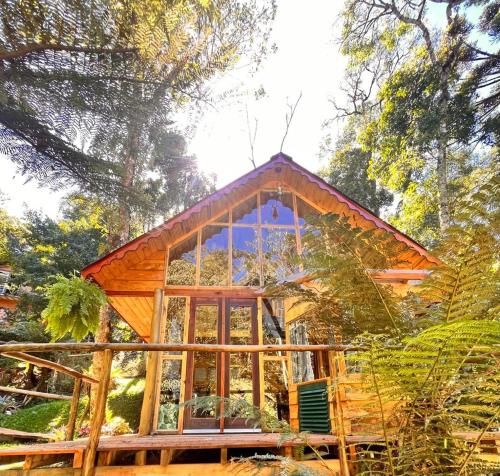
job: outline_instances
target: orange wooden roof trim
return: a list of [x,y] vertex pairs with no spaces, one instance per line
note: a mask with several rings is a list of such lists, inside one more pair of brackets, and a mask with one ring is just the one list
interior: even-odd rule
[[434,264],[440,264],[439,260],[433,256],[420,244],[395,228],[355,201],[349,198],[337,189],[295,162],[290,157],[283,153],[278,153],[267,162],[220,189],[174,217],[113,251],[86,267],[81,272],[83,277],[87,278],[99,272],[104,266],[108,265],[114,260],[123,258],[125,254],[134,251],[151,239],[159,237],[165,230],[171,229],[174,225],[187,219],[196,213],[200,213],[202,209],[238,188],[267,170],[281,163],[303,176],[323,190],[334,196],[339,202],[344,204],[351,210],[372,223],[377,227],[391,233],[397,240],[402,242]]

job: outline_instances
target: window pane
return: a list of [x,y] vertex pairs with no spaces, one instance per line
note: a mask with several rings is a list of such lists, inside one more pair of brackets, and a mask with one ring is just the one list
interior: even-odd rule
[[285,325],[284,302],[283,298],[273,298],[271,299],[263,299],[262,304],[263,326],[263,344],[279,345],[285,343]]
[[[167,311],[165,327],[165,336],[164,341],[167,343],[183,343],[184,324],[186,308],[186,298],[182,297],[169,297]],[[179,354],[182,352],[169,352],[172,354]]]
[[257,196],[255,195],[241,204],[234,208],[232,214],[232,218],[233,224],[257,224],[258,220],[257,209]]
[[249,227],[238,227],[234,226],[232,232],[233,245],[232,248],[232,280],[234,285],[247,286],[258,286],[260,281],[259,278],[260,274],[259,270],[258,243],[256,229]]
[[178,423],[178,407],[180,395],[181,367],[182,360],[163,360],[162,378],[160,385],[160,403],[158,415],[158,430],[176,430]]
[[277,190],[276,192],[261,192],[261,219],[263,224],[294,225],[294,219],[292,195],[288,192],[282,192],[280,195]]
[[291,229],[262,228],[262,243],[264,262],[264,285],[282,281],[289,276],[297,273],[299,269],[296,262],[297,254],[295,230]]
[[[294,383],[299,383],[314,380],[314,368],[313,353],[308,351],[303,352],[292,352],[292,374]],[[295,323],[290,325],[290,343],[296,345],[309,345],[307,327],[307,323]]]
[[[216,396],[217,392],[217,354],[214,352],[194,352],[192,398],[203,397]],[[194,343],[199,344],[216,344],[218,337],[218,305],[197,305],[195,315],[195,334]],[[216,406],[214,401],[210,408],[200,409],[192,408],[192,416],[198,418],[212,418],[215,416]]]
[[285,361],[264,361],[265,388],[264,391],[265,401],[264,408],[267,414],[276,419],[282,421],[289,421],[288,390],[288,373]]
[[316,216],[320,214],[320,212],[302,200],[297,196],[297,208],[299,223],[300,226],[304,226],[308,222],[308,218]]
[[171,249],[170,248],[167,282],[170,285],[195,285],[196,273],[196,260],[197,234],[195,233]]
[[207,286],[226,286],[228,283],[228,228],[223,226],[209,225],[202,229],[201,258],[200,285]]
[[[253,382],[252,378],[253,374],[253,354],[246,352],[239,352],[237,353],[230,353],[229,398],[233,401],[237,408],[240,408],[240,404],[235,403],[242,399],[250,408],[253,404]],[[230,311],[229,344],[238,345],[247,345],[252,343],[252,336],[251,332],[252,326],[252,308],[248,306],[231,306]],[[245,404],[241,407],[245,409]],[[236,414],[229,416],[239,416]]]

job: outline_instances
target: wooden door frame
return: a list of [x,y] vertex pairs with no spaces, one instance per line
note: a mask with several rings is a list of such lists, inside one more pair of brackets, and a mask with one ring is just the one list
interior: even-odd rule
[[[224,311],[223,298],[190,298],[190,307],[188,327],[188,342],[193,342],[195,334],[195,313],[197,305],[216,305],[218,309],[217,326],[217,342],[220,342],[222,335],[222,325],[225,318]],[[184,420],[183,429],[193,430],[194,429],[211,429],[216,430],[220,429],[219,413],[220,409],[216,407],[216,416],[213,418],[193,418],[191,415],[191,407],[184,407]],[[185,402],[192,398],[194,364],[194,352],[189,351],[187,354],[186,364],[185,397]],[[221,394],[221,384],[219,376],[222,362],[223,360],[220,353],[216,353],[216,360],[217,377],[216,392],[217,396]]]
[[[249,306],[251,310],[251,326],[252,344],[259,344],[258,327],[258,306],[256,298],[245,298],[225,296],[226,297],[191,297],[190,302],[189,317],[187,335],[187,342],[194,342],[196,322],[195,314],[197,305],[218,305],[217,343],[229,342],[230,332],[229,319],[231,306]],[[230,419],[220,418],[221,408],[216,408],[216,418],[192,418],[190,407],[184,407],[183,430],[217,430],[222,431],[226,428],[235,429],[245,429],[245,419]],[[217,377],[216,391],[218,396],[229,396],[230,353],[217,353],[216,359]],[[258,354],[252,354],[252,393],[254,406],[260,407],[260,397],[259,358]],[[188,351],[186,361],[186,376],[184,386],[185,401],[191,400],[192,395],[194,364],[194,352]]]
[[[225,300],[225,321],[226,327],[224,337],[224,342],[228,344],[230,337],[230,325],[228,325],[230,317],[230,306],[251,307],[251,344],[259,344],[258,331],[257,299],[231,298]],[[254,407],[260,408],[260,393],[259,362],[259,357],[257,353],[252,353],[252,398]],[[230,353],[224,353],[224,384],[223,388],[225,397],[229,397],[230,373]],[[245,429],[245,425],[248,423],[245,418],[225,418],[224,427],[230,429]]]

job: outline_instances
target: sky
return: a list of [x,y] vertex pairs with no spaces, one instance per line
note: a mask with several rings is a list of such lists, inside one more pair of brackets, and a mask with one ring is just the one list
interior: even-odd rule
[[[343,1],[314,0],[314,8],[306,8],[300,0],[280,0],[271,40],[277,47],[277,52],[269,55],[256,74],[252,74],[248,58],[243,57],[232,71],[211,82],[210,87],[216,96],[230,90],[237,91],[236,97],[223,101],[215,101],[215,106],[204,107],[202,115],[181,114],[176,118],[178,130],[193,129],[188,138],[189,153],[196,155],[201,171],[217,174],[217,187],[221,187],[252,169],[250,158],[249,123],[252,136],[257,119],[254,159],[258,166],[280,150],[280,145],[286,128],[285,118],[290,107],[302,93],[283,150],[297,162],[316,173],[327,159],[319,157],[320,143],[329,133],[334,139],[338,133],[336,122],[326,129],[322,125],[335,114],[331,99],[342,102],[342,93],[339,89],[347,60],[340,54],[337,41],[341,26],[337,20]],[[56,217],[59,209],[59,200],[67,191],[53,191],[38,187],[35,181],[26,183],[26,178],[16,175],[16,168],[7,158],[0,156],[0,190],[10,199],[2,204],[9,213],[19,216],[23,214],[25,203],[28,207],[42,210],[51,217]],[[443,18],[442,5],[432,4],[437,27],[442,27],[438,20]],[[266,93],[263,98],[256,100],[254,93],[262,87]],[[470,14],[475,15],[480,12],[470,8]]]
[[[320,167],[319,144],[326,133],[321,124],[333,114],[333,108],[329,100],[338,93],[338,86],[343,75],[344,61],[334,41],[338,30],[334,25],[343,2],[328,0],[315,0],[314,8],[305,8],[304,3],[297,0],[280,0],[278,4],[278,13],[274,23],[271,41],[277,45],[277,52],[269,56],[255,75],[251,73],[248,58],[243,57],[232,71],[219,78],[210,85],[216,95],[228,90],[239,91],[237,96],[205,109],[202,116],[195,116],[197,123],[189,140],[189,153],[197,156],[200,169],[205,172],[217,174],[217,187],[221,187],[252,169],[246,109],[252,129],[258,121],[254,156],[258,166],[278,152],[285,130],[285,117],[288,110],[287,104],[294,104],[301,92],[302,97],[297,107],[283,150],[300,164],[315,172]],[[38,187],[35,181],[26,182],[26,178],[16,174],[16,167],[5,157],[0,157],[0,190],[9,198],[3,205],[9,213],[18,216],[22,215],[26,205],[31,208],[39,209],[54,219],[58,214],[60,198],[67,192],[50,190]],[[190,126],[191,116],[177,117],[179,130]],[[262,86],[267,94],[261,99],[255,100],[255,93]]]

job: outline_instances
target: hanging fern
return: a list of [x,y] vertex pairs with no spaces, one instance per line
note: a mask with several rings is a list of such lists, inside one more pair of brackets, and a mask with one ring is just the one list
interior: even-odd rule
[[98,326],[100,309],[106,302],[106,297],[98,286],[88,281],[76,276],[68,278],[58,274],[55,283],[47,288],[46,295],[49,301],[47,306],[41,314],[46,323],[53,340],[61,339],[69,334],[76,340],[80,341],[90,333],[96,333]]

